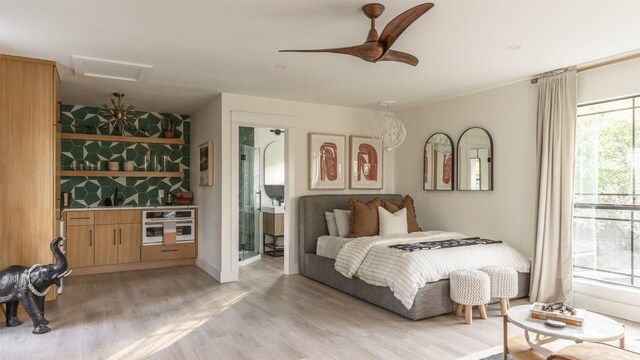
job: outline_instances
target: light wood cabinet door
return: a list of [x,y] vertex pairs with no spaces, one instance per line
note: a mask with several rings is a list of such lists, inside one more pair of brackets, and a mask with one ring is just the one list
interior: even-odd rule
[[84,225],[82,226],[67,226],[66,231],[66,255],[70,268],[85,267],[94,265],[94,225]]
[[119,264],[140,262],[141,232],[141,224],[120,224],[118,227],[118,252],[117,261]]
[[263,232],[270,235],[275,236],[284,236],[284,213],[278,213],[276,214],[263,212]]
[[48,264],[54,261],[49,245],[56,232],[55,209],[56,188],[55,173],[56,156],[54,123],[56,102],[54,88],[55,64],[54,62],[0,54],[0,146],[1,162],[0,169],[0,192],[2,199],[0,203],[0,269],[16,264]]
[[109,265],[118,263],[118,229],[117,225],[95,225],[95,265]]

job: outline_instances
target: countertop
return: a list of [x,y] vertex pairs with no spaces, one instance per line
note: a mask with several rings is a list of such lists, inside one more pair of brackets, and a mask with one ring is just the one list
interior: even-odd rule
[[146,205],[136,206],[127,205],[123,206],[101,206],[97,207],[75,208],[67,208],[63,210],[64,212],[69,211],[98,211],[121,210],[152,210],[159,209],[157,210],[170,209],[179,209],[198,208],[198,205],[173,205],[169,206],[165,205]]

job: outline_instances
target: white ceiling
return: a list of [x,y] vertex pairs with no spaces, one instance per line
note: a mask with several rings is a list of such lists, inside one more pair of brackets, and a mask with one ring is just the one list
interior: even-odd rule
[[[359,8],[369,1],[346,0],[306,1],[105,1],[54,1],[0,0],[0,52],[55,60],[59,64],[62,81],[62,99],[65,103],[98,105],[108,101],[113,91],[126,93],[125,102],[141,110],[191,113],[216,94],[224,92],[375,109],[379,100],[394,99],[401,108],[519,80],[544,71],[595,60],[640,49],[640,1],[478,1],[434,0],[435,7],[420,18],[393,44],[393,49],[410,53],[421,59],[417,67],[392,62],[368,63],[351,56],[331,54],[277,53],[279,49],[339,47],[360,44],[366,39],[369,23]],[[151,75],[144,82],[130,82],[86,77],[73,74],[71,54],[153,65]],[[391,19],[421,1],[385,0],[386,10],[378,21],[378,32]],[[506,50],[512,44],[522,45],[518,51]],[[287,65],[285,69],[277,68],[276,64]]]

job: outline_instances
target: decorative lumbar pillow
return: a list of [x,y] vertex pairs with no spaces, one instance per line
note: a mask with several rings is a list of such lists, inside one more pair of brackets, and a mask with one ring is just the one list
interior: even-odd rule
[[335,218],[338,232],[338,236],[342,237],[346,237],[350,234],[351,215],[351,211],[349,210],[334,209]]
[[378,207],[379,221],[379,236],[402,234],[408,234],[407,212],[407,208],[403,208],[399,210],[394,213],[389,212],[382,207]]
[[338,229],[335,214],[334,212],[325,212],[325,217],[327,225],[329,235],[332,236],[338,236]]
[[382,200],[383,206],[388,212],[394,213],[398,211],[403,208],[407,209],[407,218],[408,232],[410,233],[422,230],[418,224],[416,218],[414,203],[413,199],[407,194],[399,205],[391,202],[387,200]]
[[348,237],[352,238],[359,237],[374,236],[378,235],[379,229],[378,208],[382,203],[381,199],[377,198],[368,202],[366,204],[354,198],[350,198],[349,202],[351,210],[351,230]]

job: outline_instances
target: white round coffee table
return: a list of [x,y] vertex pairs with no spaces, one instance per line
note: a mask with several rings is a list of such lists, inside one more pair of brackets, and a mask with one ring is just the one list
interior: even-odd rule
[[[551,351],[541,346],[556,340],[561,339],[573,341],[577,343],[586,342],[607,342],[616,340],[620,340],[620,347],[624,349],[624,338],[625,330],[623,325],[605,316],[586,311],[582,327],[569,325],[559,329],[546,326],[544,320],[536,319],[531,318],[530,313],[531,305],[522,305],[520,306],[512,307],[504,318],[505,323],[504,328],[505,354],[505,359],[508,352],[507,341],[507,322],[510,322],[519,327],[525,330],[525,339],[530,347],[545,357],[551,356]],[[529,331],[536,334],[536,340],[530,339]]]

